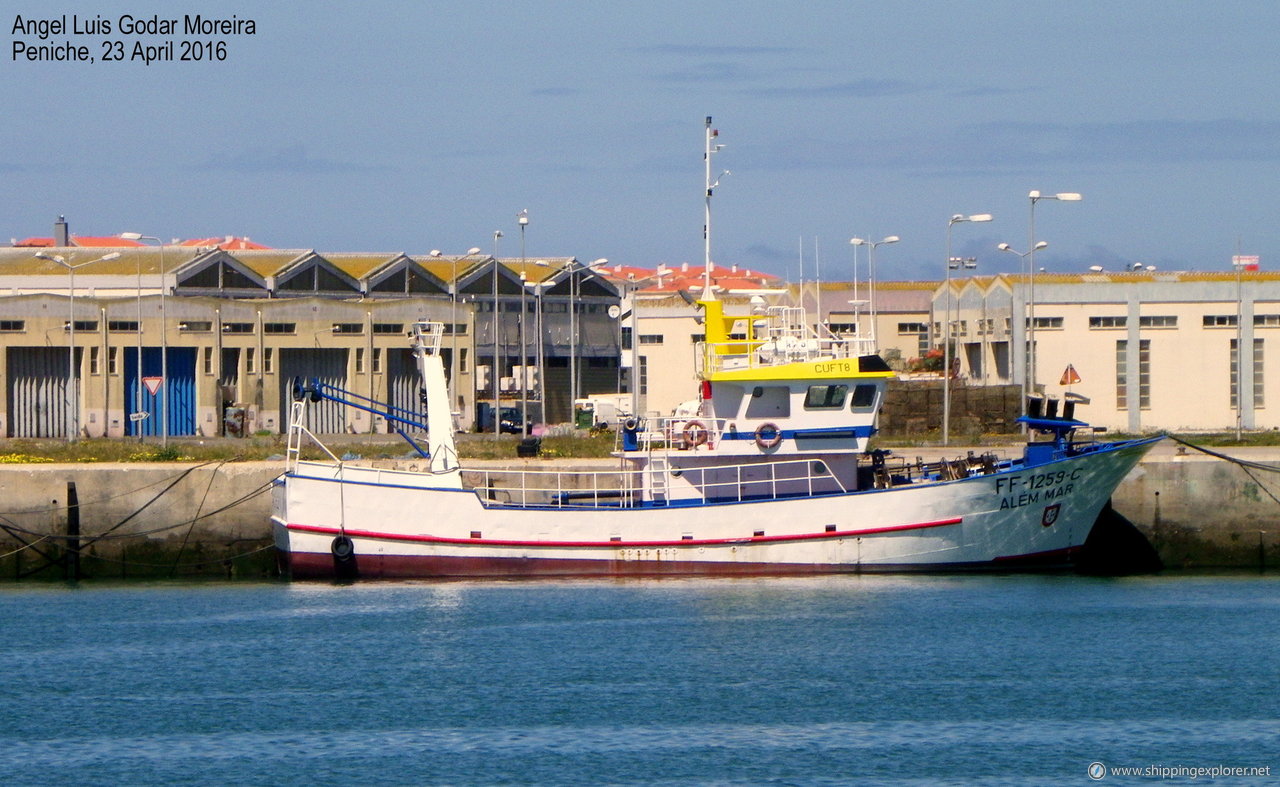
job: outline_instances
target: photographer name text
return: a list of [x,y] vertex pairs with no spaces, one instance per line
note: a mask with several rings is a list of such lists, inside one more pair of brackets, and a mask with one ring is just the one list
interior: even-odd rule
[[159,63],[178,62],[224,62],[232,53],[234,39],[257,35],[256,20],[235,16],[216,18],[200,14],[188,14],[175,18],[123,14],[117,17],[70,15],[37,18],[18,14],[14,18],[11,29],[12,36],[11,61],[36,62],[127,63],[148,66]]

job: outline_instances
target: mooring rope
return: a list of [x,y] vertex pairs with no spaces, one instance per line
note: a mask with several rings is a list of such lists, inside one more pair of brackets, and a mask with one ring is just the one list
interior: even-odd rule
[[197,507],[196,512],[192,519],[175,558],[171,575],[177,570],[181,558],[196,524],[200,517],[200,512],[203,508],[218,472],[225,464],[227,460],[223,460],[211,473],[203,495]]
[[46,535],[35,541],[27,543],[18,548],[6,553],[0,554],[0,560],[19,553],[27,549],[35,547],[36,545],[49,538],[50,537]]
[[[83,502],[79,504],[81,508],[92,506],[137,493],[162,484],[179,481],[183,477],[195,470],[214,463],[215,459],[186,468],[174,475],[165,477],[148,483],[136,488],[99,498],[93,501]],[[35,508],[0,512],[0,516],[11,515],[29,515],[62,512],[63,506],[51,506],[46,508]]]
[[1261,479],[1254,475],[1254,470],[1276,473],[1280,473],[1280,465],[1266,464],[1237,458],[1196,445],[1170,434],[1169,438],[1182,445],[1192,448],[1205,454],[1239,466],[1250,479],[1278,505],[1280,505],[1280,500],[1266,485]]
[[1219,459],[1248,468],[1275,473],[1280,473],[1280,465],[1274,464],[1268,464],[1246,460],[1231,456],[1196,445],[1171,434],[1166,434],[1168,438],[1180,444]]
[[111,533],[139,512],[132,513],[124,522],[118,523],[102,533],[97,535],[83,534],[74,537],[63,534],[47,534],[24,528],[0,516],[0,518],[7,526],[3,529],[31,536],[59,540],[77,538],[82,541],[82,548],[89,546],[98,541],[106,541],[140,537],[190,525],[194,522],[212,517],[269,491],[275,482],[274,478],[237,499],[192,519],[148,529],[126,533]]

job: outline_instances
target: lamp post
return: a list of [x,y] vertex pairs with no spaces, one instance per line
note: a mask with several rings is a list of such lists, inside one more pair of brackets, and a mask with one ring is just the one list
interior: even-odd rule
[[[535,361],[537,372],[537,412],[540,423],[546,424],[545,377],[545,367],[544,356],[545,336],[543,328],[543,306],[542,302],[543,294],[548,284],[547,279],[536,282],[525,282],[525,286],[534,291],[534,329],[538,337],[535,352]],[[544,260],[537,260],[534,265],[546,267],[548,263]]]
[[950,272],[953,266],[952,247],[952,228],[956,223],[971,222],[990,222],[994,216],[990,214],[980,214],[966,215],[956,214],[948,221],[946,248],[947,253],[945,270],[946,280],[945,284],[946,302],[944,322],[944,346],[943,393],[942,442],[944,446],[949,445],[951,357],[950,351],[951,343],[951,329],[950,320],[952,292]]
[[1035,392],[1036,367],[1035,362],[1035,281],[1036,274],[1035,253],[1038,247],[1035,238],[1035,207],[1038,201],[1047,200],[1073,202],[1082,201],[1081,193],[1066,192],[1043,196],[1039,190],[1031,190],[1029,194],[1030,206],[1028,251],[1027,266],[1029,270],[1029,302],[1027,318],[1029,325],[1027,336],[1028,345],[1025,359],[1026,367],[1024,377],[1023,416],[1025,412],[1027,395]]
[[499,239],[503,237],[503,233],[499,230],[495,230],[493,234],[494,240],[494,260],[492,276],[492,315],[493,351],[491,373],[492,412],[494,417],[493,432],[493,439],[498,441],[500,434],[498,414],[499,400],[499,379],[500,367],[499,344],[499,305],[498,301]]
[[[472,247],[461,257],[453,258],[450,284],[451,306],[450,336],[451,340],[451,351],[448,383],[450,402],[450,412],[452,413],[457,405],[456,383],[457,369],[457,327],[456,314],[458,298],[458,264],[464,259],[480,253],[480,247]],[[429,252],[430,256],[438,259],[442,257],[442,251],[435,249]]]
[[[881,245],[895,243],[900,240],[899,236],[893,235],[886,237],[880,241],[871,241],[860,238],[852,238],[849,243],[855,247],[864,245],[868,247],[868,267],[869,281],[868,307],[871,323],[871,330],[870,334],[874,353],[878,351],[878,341],[877,312],[874,294],[875,278],[875,248]],[[855,257],[855,299],[856,297],[856,255]]]
[[[1034,383],[1029,377],[1027,373],[1032,368],[1026,361],[1033,351],[1034,345],[1034,308],[1024,320],[1024,336],[1028,337],[1026,342],[1027,354],[1024,358],[1024,370],[1022,390],[1021,414],[1025,417],[1027,410],[1027,397],[1034,392]],[[1024,253],[1016,251],[1007,243],[999,243],[997,249],[1020,257],[1023,269],[1027,268],[1027,260],[1037,251],[1047,247],[1048,243],[1043,240],[1034,244],[1029,251]],[[1034,270],[1030,275],[1034,277]],[[1025,333],[1030,330],[1030,334]],[[1034,289],[1032,284],[1032,293]]]
[[528,407],[527,384],[528,379],[527,368],[526,321],[526,307],[527,277],[525,271],[521,270],[519,275],[520,281],[520,312],[519,321],[520,373],[518,382],[520,386],[521,396],[521,430],[522,436],[527,436],[528,422],[527,405]]
[[[169,381],[167,373],[167,333],[166,310],[165,255],[165,244],[159,237],[147,236],[134,232],[123,232],[118,235],[122,239],[139,241],[144,240],[156,241],[160,249],[160,325],[161,347],[161,411],[162,447],[167,448],[169,433],[169,422],[168,395]],[[138,384],[141,385],[142,370],[139,358]]]
[[67,269],[69,276],[69,284],[68,299],[69,303],[68,342],[69,357],[66,390],[66,402],[68,419],[66,423],[68,443],[74,443],[79,432],[79,405],[75,383],[75,310],[74,306],[75,288],[75,269],[94,263],[117,259],[121,256],[119,252],[112,252],[96,259],[74,264],[67,261],[63,256],[39,252],[34,257],[53,262]]
[[527,363],[525,298],[526,264],[525,230],[529,223],[528,210],[523,208],[517,215],[518,224],[520,229],[521,253],[521,271],[520,275],[521,291],[519,332],[520,354],[520,364],[521,414],[522,420],[521,429],[522,437],[528,435],[527,394],[527,385],[528,377],[526,369]]
[[[570,281],[570,358],[571,392],[570,413],[580,392],[580,380],[579,367],[576,356],[578,333],[578,325],[576,317],[581,288],[581,265],[575,258],[569,265]],[[598,258],[590,263],[587,267],[594,274],[596,268],[605,265],[610,261],[606,258]]]
[[[1235,376],[1236,398],[1236,442],[1242,441],[1244,392],[1243,385],[1243,372],[1245,356],[1243,342],[1242,272],[1246,263],[1241,256],[1237,254],[1232,261],[1236,276],[1237,323],[1236,340],[1236,365]],[[1252,361],[1252,351],[1249,356]]]

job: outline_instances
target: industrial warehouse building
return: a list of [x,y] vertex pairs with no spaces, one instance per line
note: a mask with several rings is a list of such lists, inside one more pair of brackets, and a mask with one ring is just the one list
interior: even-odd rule
[[[1097,425],[1133,433],[1156,430],[1187,431],[1280,429],[1280,274],[1257,271],[1182,272],[1142,271],[1039,275],[1035,278],[1004,275],[953,280],[950,294],[940,285],[932,298],[931,328],[938,347],[949,303],[960,379],[971,384],[1019,384],[1059,397],[1068,390],[1092,400],[1080,414]],[[1237,346],[1248,348],[1239,366]],[[1034,343],[1034,355],[1024,352]]]
[[[231,246],[122,247],[57,246],[0,248],[0,435],[11,437],[202,435],[284,432],[293,378],[310,376],[357,395],[417,410],[419,384],[406,335],[413,322],[426,318],[446,324],[443,352],[458,429],[473,429],[495,398],[504,407],[528,401],[533,421],[569,422],[575,399],[592,393],[633,392],[641,413],[664,413],[697,395],[695,371],[700,314],[688,301],[701,296],[703,269],[687,266],[653,269],[587,266],[572,258],[541,260],[266,249]],[[970,277],[941,282],[883,282],[870,289],[836,281],[802,288],[756,272],[716,266],[712,286],[730,313],[749,318],[763,307],[803,305],[816,329],[838,335],[874,332],[887,359],[902,372],[942,344],[949,310],[956,385],[1023,385],[1055,397],[1070,391],[1093,400],[1080,414],[1095,424],[1122,431],[1280,429],[1280,274],[1255,271],[1085,273]],[[368,411],[328,404],[311,409],[314,432],[382,432],[395,427]],[[76,352],[68,357],[73,324]],[[1236,348],[1249,348],[1241,365]]]
[[[623,382],[618,364],[621,328],[617,319],[618,291],[608,278],[573,259],[515,261],[473,256],[457,257],[167,246],[114,248],[59,247],[0,249],[0,383],[4,393],[0,435],[15,437],[245,434],[285,431],[293,378],[317,378],[344,391],[420,411],[418,377],[406,336],[413,322],[429,318],[447,326],[442,351],[459,429],[474,427],[479,399],[489,398],[496,382],[502,405],[538,398],[537,360],[546,371],[545,421],[569,421],[574,394],[617,391]],[[327,403],[310,409],[314,432],[381,432],[395,427],[368,411]],[[74,357],[66,350],[74,334]]]

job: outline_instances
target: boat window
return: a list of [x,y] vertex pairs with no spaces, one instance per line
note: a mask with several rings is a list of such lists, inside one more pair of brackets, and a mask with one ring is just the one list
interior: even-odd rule
[[843,407],[848,391],[848,386],[843,384],[835,385],[815,385],[809,386],[804,406],[808,409],[831,409]]
[[852,399],[851,410],[855,412],[873,409],[876,400],[877,386],[873,384],[860,384],[855,387]]
[[756,386],[752,388],[751,396],[747,401],[746,413],[744,417],[754,419],[772,419],[790,417],[790,389],[786,386],[778,386]]

